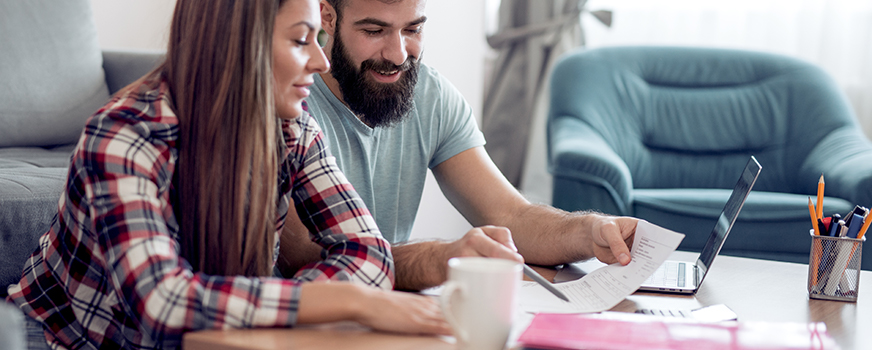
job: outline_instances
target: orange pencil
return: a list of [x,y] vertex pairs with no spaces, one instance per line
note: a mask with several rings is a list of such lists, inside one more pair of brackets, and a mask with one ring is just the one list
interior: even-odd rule
[[818,185],[817,196],[817,201],[816,212],[818,220],[823,218],[823,206],[824,188],[825,186],[823,174],[821,174]]
[[857,239],[862,239],[863,236],[866,232],[870,226],[870,223],[872,223],[872,214],[867,214],[865,218],[865,219],[864,223],[859,232],[860,232],[857,237]]
[[815,235],[820,235],[818,224],[818,220],[816,216],[816,211],[811,199],[810,200],[810,196],[808,199],[808,204],[812,225]]
[[[817,286],[819,277],[818,273],[820,261],[820,253],[814,253],[813,251],[812,256],[811,267],[810,271],[812,272],[812,285]],[[816,216],[816,210],[809,196],[808,201],[809,211],[812,222],[812,225],[815,235],[818,236],[821,234],[818,224],[818,220]],[[819,240],[818,245],[819,247],[821,242]],[[814,249],[814,239],[812,249]]]

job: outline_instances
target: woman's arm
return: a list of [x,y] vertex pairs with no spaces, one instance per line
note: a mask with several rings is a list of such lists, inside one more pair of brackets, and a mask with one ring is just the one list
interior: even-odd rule
[[283,124],[286,136],[286,141],[290,154],[287,159],[292,163],[293,172],[290,176],[293,180],[292,198],[299,218],[312,234],[312,240],[326,250],[326,257],[322,260],[308,264],[298,271],[294,278],[305,280],[349,280],[389,290],[394,286],[394,265],[389,243],[383,239],[373,219],[362,200],[339,169],[333,156],[327,150],[320,129],[312,117],[304,116]]

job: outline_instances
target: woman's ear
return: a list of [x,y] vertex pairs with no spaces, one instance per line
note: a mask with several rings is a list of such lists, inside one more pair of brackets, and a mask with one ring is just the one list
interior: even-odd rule
[[325,0],[320,0],[321,25],[324,31],[330,36],[334,36],[336,26],[336,22],[337,18],[335,8]]

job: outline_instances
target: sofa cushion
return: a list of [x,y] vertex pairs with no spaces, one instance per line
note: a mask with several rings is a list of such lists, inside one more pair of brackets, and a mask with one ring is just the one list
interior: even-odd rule
[[37,248],[38,238],[49,229],[53,218],[58,213],[58,203],[65,183],[73,145],[48,149],[36,147],[24,148],[0,148],[0,262],[0,296],[5,296],[7,285],[18,281],[26,258]]
[[86,119],[109,100],[102,64],[102,56],[90,7],[90,0],[65,0],[61,1],[41,0],[0,0],[0,47],[3,51],[0,55],[0,147],[21,146],[47,146],[73,143],[80,135]]

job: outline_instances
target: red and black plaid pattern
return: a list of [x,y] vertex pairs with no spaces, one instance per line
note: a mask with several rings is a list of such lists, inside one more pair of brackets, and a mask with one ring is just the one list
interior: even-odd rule
[[309,115],[281,123],[285,160],[281,167],[276,236],[281,231],[291,198],[300,217],[314,235],[313,240],[325,247],[326,259],[305,267],[293,279],[216,276],[193,273],[190,264],[179,256],[178,225],[174,216],[171,188],[177,156],[178,121],[171,107],[166,83],[145,81],[137,90],[115,98],[90,118],[73,155],[64,193],[59,202],[59,212],[49,231],[40,238],[39,247],[25,264],[20,283],[9,287],[9,300],[17,304],[26,314],[46,325],[46,337],[53,346],[78,349],[119,348],[155,349],[179,347],[183,332],[204,329],[289,326],[296,322],[301,283],[313,280],[350,280],[390,290],[394,283],[393,263],[388,243],[382,238],[372,217],[325,147],[319,127]]

